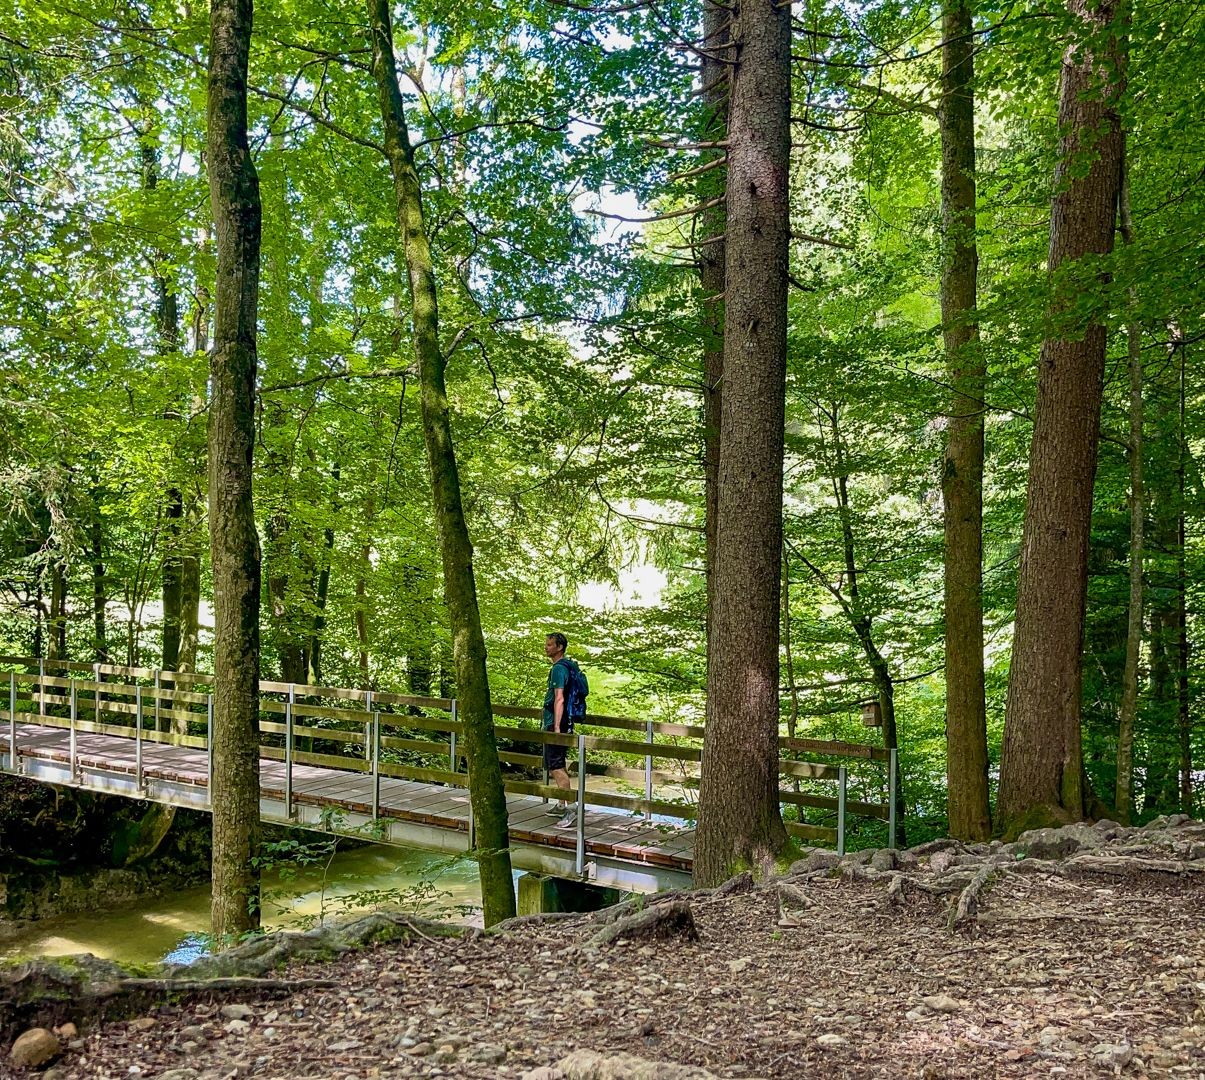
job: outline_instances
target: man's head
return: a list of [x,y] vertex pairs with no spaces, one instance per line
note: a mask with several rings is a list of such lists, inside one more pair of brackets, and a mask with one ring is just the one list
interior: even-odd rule
[[545,645],[545,653],[548,658],[554,662],[562,657],[566,650],[568,642],[567,638],[563,633],[555,632],[547,635]]

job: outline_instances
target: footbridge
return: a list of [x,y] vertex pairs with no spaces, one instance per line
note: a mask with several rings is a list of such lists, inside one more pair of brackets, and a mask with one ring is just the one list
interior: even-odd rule
[[[592,715],[571,736],[541,731],[537,708],[493,707],[507,795],[512,861],[516,870],[640,893],[687,885],[692,873],[697,789],[702,766],[702,726]],[[444,853],[471,853],[475,843],[456,700],[261,680],[260,731],[261,817],[268,822],[350,835],[377,842]],[[211,809],[213,677],[205,674],[0,656],[0,757],[3,770],[32,780],[200,810]],[[896,752],[858,743],[780,738],[780,797],[789,834],[843,851],[851,817],[883,819],[894,837]],[[575,750],[572,829],[558,829],[550,805],[565,793],[548,783],[540,746],[550,742]]]

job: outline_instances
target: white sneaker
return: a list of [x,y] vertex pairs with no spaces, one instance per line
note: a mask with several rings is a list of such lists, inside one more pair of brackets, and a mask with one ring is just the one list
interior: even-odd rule
[[571,811],[567,811],[555,824],[555,828],[564,830],[571,829],[576,827],[576,814]]

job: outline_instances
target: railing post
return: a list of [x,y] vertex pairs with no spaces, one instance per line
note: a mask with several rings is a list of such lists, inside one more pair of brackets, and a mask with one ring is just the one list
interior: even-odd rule
[[889,751],[888,778],[888,799],[889,809],[888,826],[889,830],[888,847],[892,849],[896,848],[896,806],[897,782],[897,749],[891,747]]
[[[449,745],[450,771],[456,773],[458,768],[457,753],[457,738],[454,728],[449,733]],[[451,698],[451,721],[454,726],[458,720],[458,700],[455,698]]]
[[210,810],[213,806],[213,796],[212,792],[213,780],[213,760],[214,750],[213,743],[214,711],[214,700],[212,692],[207,695],[206,753],[207,759],[207,796]]
[[98,727],[101,723],[101,705],[102,695],[100,689],[101,680],[100,663],[98,662],[93,664],[93,670],[95,687],[94,694],[94,714],[93,721]]
[[838,801],[837,840],[837,852],[840,856],[845,854],[846,838],[846,817],[847,783],[848,775],[846,766],[842,765],[838,770],[839,774],[838,779],[839,786]]
[[585,823],[586,763],[585,738],[584,734],[578,734],[578,772],[576,871],[580,876],[584,871],[585,835],[584,827]]
[[9,769],[15,773],[19,771],[16,742],[16,671],[10,671],[9,704]]
[[380,800],[380,773],[379,769],[380,741],[380,712],[374,710],[372,720],[372,777],[373,781],[372,814],[374,821],[379,818]]
[[39,659],[39,715],[44,718],[46,714],[45,691],[45,659]]
[[77,713],[77,694],[76,681],[73,677],[70,681],[69,704],[69,723],[70,727],[69,738],[69,764],[71,779],[75,780],[76,774],[77,735],[76,731]]
[[293,764],[294,720],[295,684],[290,684],[286,704],[285,724],[286,728],[285,739],[285,798],[286,816],[291,820],[293,816],[292,771]]
[[365,708],[368,714],[367,718],[364,722],[364,759],[366,763],[371,763],[372,755],[372,716],[373,698],[374,696],[372,691],[365,691]]
[[135,742],[136,787],[139,792],[144,792],[142,748],[143,704],[142,688],[140,684],[136,684]]
[[[645,756],[645,798],[647,802],[651,803],[653,796],[653,759],[652,755],[653,733],[653,722],[650,720],[646,722],[646,739],[649,749]],[[652,815],[651,807],[646,807],[644,818],[651,821]]]
[[160,729],[160,707],[161,673],[161,669],[154,669],[154,688],[155,692],[154,709],[154,728],[157,733]]

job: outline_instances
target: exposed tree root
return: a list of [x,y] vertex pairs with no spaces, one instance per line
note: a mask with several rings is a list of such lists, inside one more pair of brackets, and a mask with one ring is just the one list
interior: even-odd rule
[[595,947],[605,946],[621,939],[630,940],[664,940],[676,938],[692,941],[699,938],[690,904],[683,900],[676,900],[666,904],[656,904],[634,914],[623,917],[606,926],[591,938],[589,944]]

